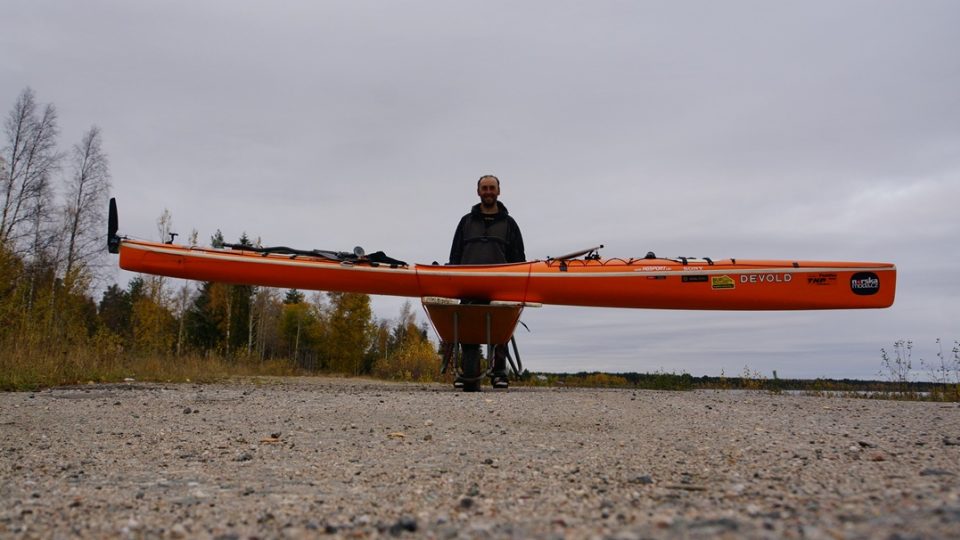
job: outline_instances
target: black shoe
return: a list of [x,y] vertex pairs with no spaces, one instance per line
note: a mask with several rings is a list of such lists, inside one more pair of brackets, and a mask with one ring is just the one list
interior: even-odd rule
[[509,386],[508,377],[504,374],[496,374],[491,377],[491,385],[496,389],[507,389]]
[[459,390],[464,388],[464,382],[461,377],[457,376],[453,384],[454,388]]

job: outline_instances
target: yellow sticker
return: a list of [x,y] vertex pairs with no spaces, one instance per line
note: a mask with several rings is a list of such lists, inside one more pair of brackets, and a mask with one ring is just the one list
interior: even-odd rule
[[735,289],[735,280],[727,275],[721,276],[711,276],[711,287],[714,289]]

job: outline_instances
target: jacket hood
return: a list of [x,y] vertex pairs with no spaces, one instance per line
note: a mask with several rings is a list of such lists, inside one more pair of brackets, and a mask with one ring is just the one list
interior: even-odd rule
[[[509,214],[508,210],[504,204],[498,200],[497,203],[500,214],[505,216]],[[477,203],[472,207],[471,212],[472,214],[477,215],[481,214],[481,203]]]

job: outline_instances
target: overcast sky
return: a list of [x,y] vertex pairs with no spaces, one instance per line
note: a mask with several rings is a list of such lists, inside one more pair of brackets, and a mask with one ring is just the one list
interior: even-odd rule
[[[357,245],[412,262],[446,261],[456,221],[476,202],[475,179],[488,172],[501,177],[502,199],[523,230],[528,259],[541,258],[603,243],[605,256],[691,256],[876,261],[898,264],[897,303],[887,310],[783,313],[728,313],[546,307],[524,313],[532,332],[517,334],[526,366],[535,371],[673,371],[705,376],[750,370],[782,377],[876,377],[882,348],[901,338],[915,341],[914,361],[935,359],[935,339],[960,340],[960,3],[953,1],[661,2],[473,1],[331,2],[14,0],[5,2],[0,20],[0,108],[6,115],[25,86],[59,109],[62,148],[67,149],[93,124],[101,126],[120,209],[122,234],[156,239],[156,216],[168,208],[183,239],[195,228],[205,242],[219,227],[229,240],[246,233],[268,245],[345,250]],[[403,299],[374,297],[379,317],[396,317]]]

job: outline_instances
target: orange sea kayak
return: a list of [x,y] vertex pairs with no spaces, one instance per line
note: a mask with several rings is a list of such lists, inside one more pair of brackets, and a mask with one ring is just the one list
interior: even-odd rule
[[501,265],[454,266],[390,264],[362,258],[341,261],[299,253],[268,253],[237,249],[201,248],[117,238],[121,268],[131,271],[196,280],[311,290],[323,290],[412,297],[439,297],[581,306],[705,310],[785,310],[883,308],[893,304],[896,285],[896,268],[892,263],[808,261],[677,259],[650,258],[602,259],[596,257],[556,259]]

